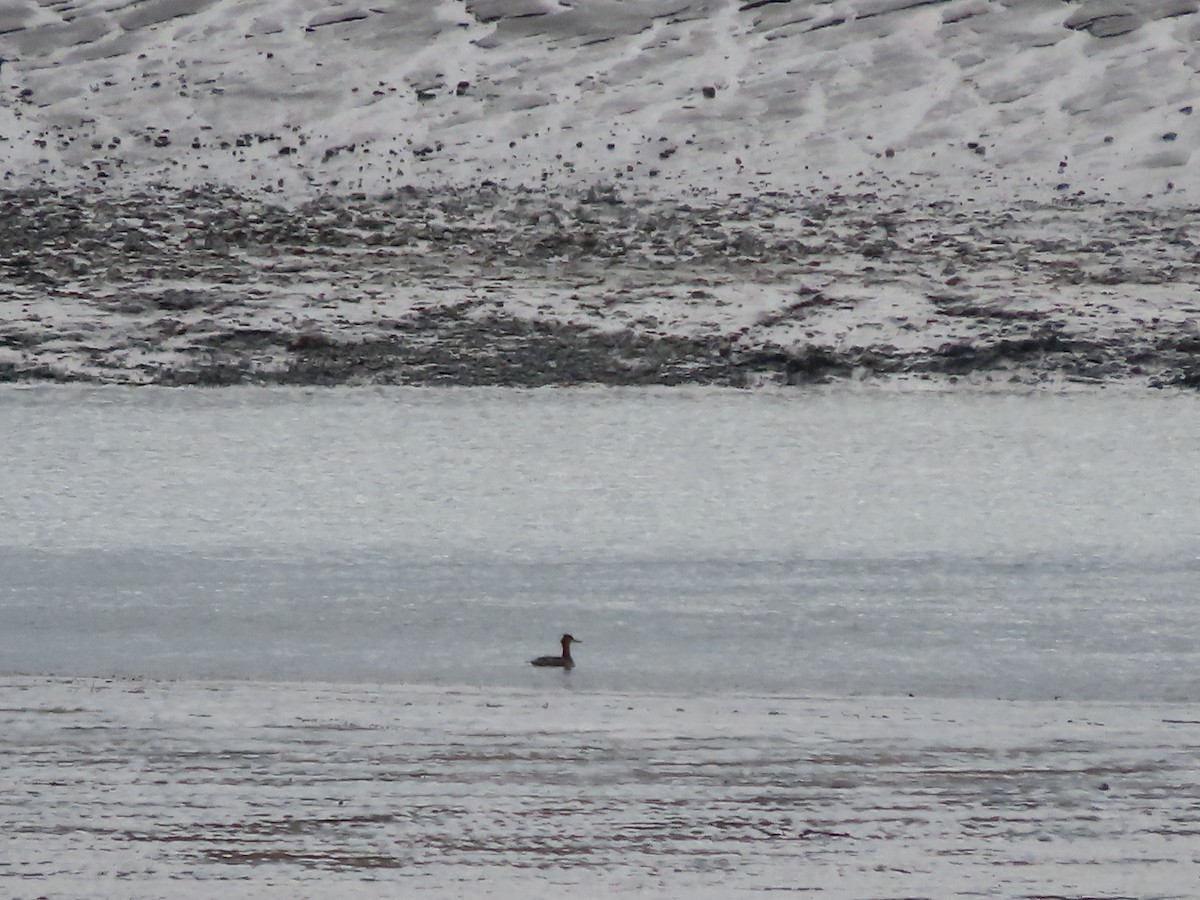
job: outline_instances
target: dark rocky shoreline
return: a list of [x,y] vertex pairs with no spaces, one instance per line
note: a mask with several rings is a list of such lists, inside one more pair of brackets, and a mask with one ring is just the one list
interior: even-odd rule
[[[0,277],[7,283],[0,327],[0,381],[156,384],[675,385],[811,384],[847,379],[974,378],[1029,385],[1064,379],[1097,384],[1134,380],[1153,386],[1200,387],[1200,249],[1191,241],[1198,211],[1138,209],[1074,198],[988,211],[965,201],[913,204],[900,197],[774,194],[674,201],[623,196],[606,187],[565,196],[484,186],[477,189],[405,190],[383,197],[321,198],[292,208],[222,189],[145,192],[115,197],[100,191],[31,190],[0,193]],[[769,299],[753,314],[740,310],[742,293]],[[886,307],[877,297],[901,296]]]

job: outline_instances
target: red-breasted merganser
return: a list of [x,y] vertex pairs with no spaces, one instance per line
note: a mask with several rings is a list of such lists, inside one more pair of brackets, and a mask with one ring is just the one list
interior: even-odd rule
[[564,634],[561,639],[562,652],[560,656],[544,656],[531,660],[532,666],[545,667],[559,667],[570,671],[574,666],[574,662],[571,656],[570,647],[571,643],[582,643],[569,634]]

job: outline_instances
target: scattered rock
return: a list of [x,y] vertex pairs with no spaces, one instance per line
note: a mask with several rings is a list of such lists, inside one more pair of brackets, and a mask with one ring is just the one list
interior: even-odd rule
[[1127,5],[1102,1],[1087,3],[1064,21],[1064,26],[1070,29],[1086,31],[1094,37],[1101,38],[1115,37],[1129,33],[1139,28],[1142,24],[1142,18],[1130,10]]
[[[403,186],[378,199],[361,193],[322,197],[292,209],[212,187],[121,196],[42,191],[0,192],[0,269],[11,289],[1,301],[4,380],[60,379],[201,384],[248,382],[458,384],[817,384],[848,377],[957,377],[1005,372],[1025,382],[1053,376],[1097,383],[1132,377],[1156,386],[1200,389],[1200,344],[1193,314],[1165,307],[1119,308],[1106,299],[1157,290],[1188,291],[1197,284],[1194,210],[1140,210],[1065,198],[1044,206],[985,211],[962,204],[895,204],[868,196],[767,193],[685,204],[626,195],[610,184],[569,195],[509,190],[487,179],[476,188],[433,191]],[[739,313],[743,297],[771,298],[757,315]],[[71,327],[34,311],[72,309]],[[398,284],[423,299],[404,305],[393,300]],[[98,353],[96,346],[137,346],[138,354]],[[885,298],[904,294],[911,307],[895,312]]]

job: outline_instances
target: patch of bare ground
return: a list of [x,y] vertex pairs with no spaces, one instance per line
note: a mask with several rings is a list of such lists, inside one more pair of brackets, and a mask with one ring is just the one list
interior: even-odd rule
[[1200,386],[1200,257],[1184,235],[1195,226],[1196,210],[1132,210],[1099,202],[1065,201],[989,211],[947,201],[907,205],[900,199],[868,195],[696,197],[675,203],[624,196],[610,188],[554,195],[487,187],[322,199],[291,208],[217,188],[150,195],[15,190],[0,194],[0,274],[10,287],[0,302],[0,381],[76,381],[167,384],[449,384],[462,385],[823,383],[848,378],[1055,377],[1098,383],[1133,380],[1156,386]]

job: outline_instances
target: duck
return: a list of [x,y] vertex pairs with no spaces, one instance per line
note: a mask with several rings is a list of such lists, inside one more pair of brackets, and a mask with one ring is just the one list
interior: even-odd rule
[[531,665],[538,667],[558,667],[568,670],[574,669],[574,662],[571,656],[570,647],[571,643],[583,643],[569,634],[564,634],[561,639],[562,650],[561,655],[555,656],[549,655],[536,658],[530,661]]

